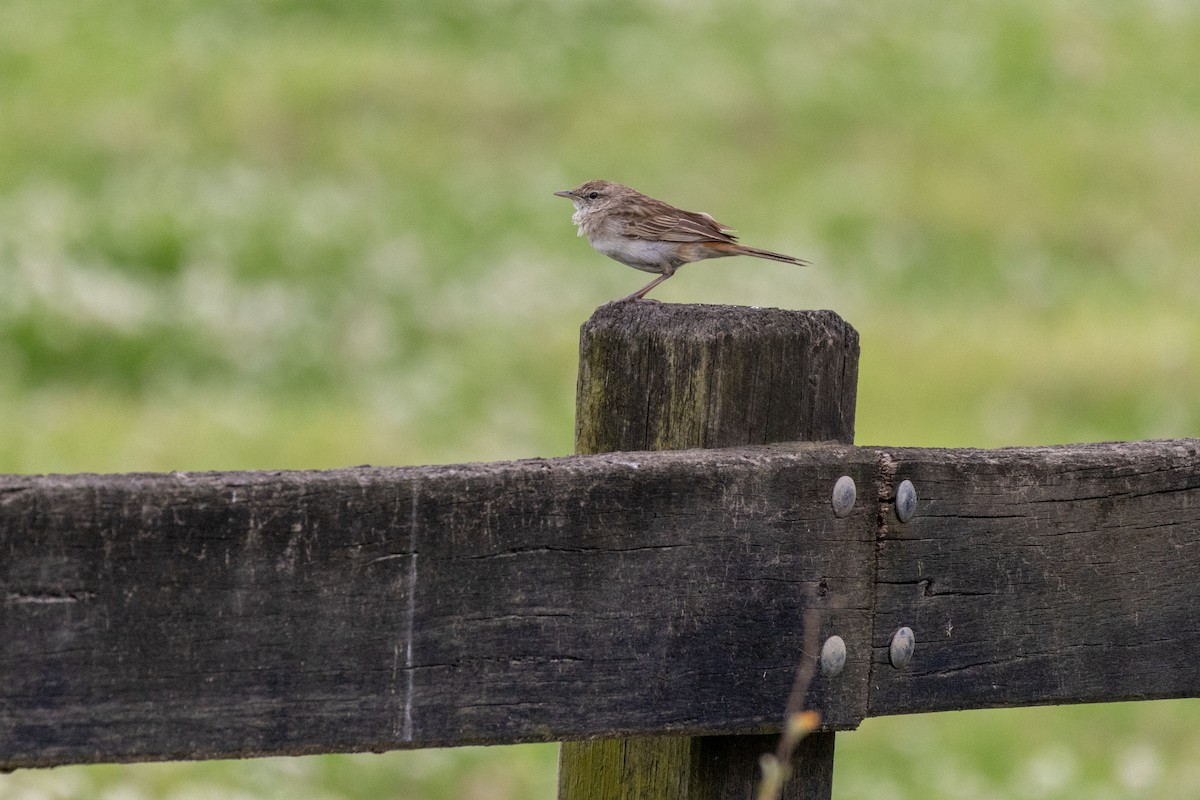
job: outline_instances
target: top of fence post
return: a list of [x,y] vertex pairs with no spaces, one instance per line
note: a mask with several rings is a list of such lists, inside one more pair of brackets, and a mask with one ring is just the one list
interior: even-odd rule
[[626,450],[652,450],[724,447],[790,441],[853,441],[859,340],[857,332],[833,311],[795,311],[727,306],[654,304],[627,302],[603,306],[582,326],[575,449],[582,454]]

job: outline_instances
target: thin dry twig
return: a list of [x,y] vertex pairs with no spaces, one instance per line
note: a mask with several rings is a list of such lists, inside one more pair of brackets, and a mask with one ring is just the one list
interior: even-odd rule
[[791,773],[791,764],[795,751],[801,740],[820,725],[820,715],[816,711],[804,709],[804,702],[817,670],[819,655],[820,614],[816,606],[813,592],[808,591],[806,598],[803,620],[803,651],[786,705],[784,727],[775,752],[765,754],[759,759],[763,777],[756,795],[756,800],[779,800],[784,786]]

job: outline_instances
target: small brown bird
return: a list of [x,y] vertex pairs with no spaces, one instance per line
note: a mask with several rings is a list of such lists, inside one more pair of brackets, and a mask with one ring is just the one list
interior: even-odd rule
[[786,255],[738,244],[731,230],[706,213],[684,211],[619,184],[603,180],[591,180],[574,189],[554,192],[573,201],[576,210],[571,220],[578,226],[578,235],[585,236],[595,250],[630,267],[647,272],[660,273],[651,283],[617,302],[642,299],[650,290],[670,277],[684,264],[711,258],[744,255],[801,265],[809,262]]

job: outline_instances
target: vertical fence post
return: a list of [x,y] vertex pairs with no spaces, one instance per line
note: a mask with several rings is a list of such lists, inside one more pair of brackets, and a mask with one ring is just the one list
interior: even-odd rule
[[[714,448],[801,440],[852,443],[857,382],[858,334],[833,311],[804,312],[736,307],[630,303],[602,306],[582,328],[577,401],[576,450],[582,454],[618,451]],[[758,777],[758,755],[774,750],[776,736],[648,737],[563,743],[560,760],[559,800],[718,800],[750,798]],[[830,798],[835,734],[812,734],[801,743],[785,798]],[[780,697],[781,721],[786,698]]]

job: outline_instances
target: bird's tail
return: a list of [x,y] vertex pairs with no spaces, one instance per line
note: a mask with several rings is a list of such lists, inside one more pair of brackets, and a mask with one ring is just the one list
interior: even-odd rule
[[739,244],[732,244],[723,248],[730,255],[742,255],[766,259],[798,265],[809,265],[810,262],[787,255]]

